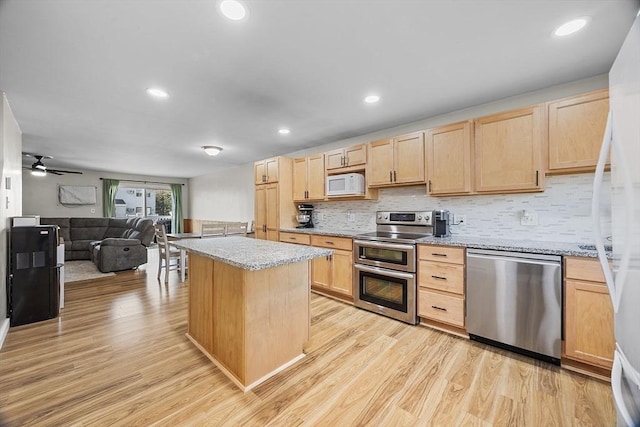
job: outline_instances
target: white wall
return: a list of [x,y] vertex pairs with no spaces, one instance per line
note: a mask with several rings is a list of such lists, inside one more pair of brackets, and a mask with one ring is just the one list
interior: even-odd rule
[[192,195],[190,209],[192,219],[201,219],[250,222],[254,219],[254,192],[253,163],[250,163],[209,175],[193,178],[189,181],[190,191]]
[[[282,154],[291,157],[299,157],[385,138],[496,113],[609,87],[607,75],[601,75],[516,96],[428,118],[404,125],[346,139],[295,152]],[[253,163],[243,165],[216,173],[191,179],[191,197],[190,211],[194,219],[253,220],[254,213]],[[455,207],[460,206],[461,215],[465,203],[476,205],[478,200],[484,200],[478,206],[480,217],[490,217],[492,200],[498,200],[501,196],[463,196],[458,198],[434,198],[428,205],[444,206],[445,201],[456,200]],[[331,211],[362,210],[357,204],[362,202],[322,202],[323,209]],[[533,203],[541,193],[513,195],[521,201],[520,204]],[[561,178],[548,177],[547,192],[550,186],[562,188],[567,182]],[[406,191],[401,188],[382,190],[381,193],[392,199],[395,193],[402,194]],[[570,199],[560,201],[569,209],[577,201]],[[374,203],[363,202],[373,213],[377,207]],[[401,204],[393,203],[396,209],[404,208]],[[581,185],[580,191],[588,189],[586,185]]]
[[[183,188],[183,214],[184,218],[189,218],[189,187],[187,179],[181,179],[152,176],[125,174],[85,170],[82,175],[71,174],[59,175],[48,174],[44,177],[32,176],[28,170],[23,170],[23,215],[39,215],[43,217],[103,217],[102,198],[102,178],[117,179],[123,181],[127,180],[185,184]],[[58,185],[96,186],[97,190],[97,205],[62,206],[58,200]],[[133,183],[130,185],[142,187],[144,183]],[[121,184],[129,184],[121,182]]]
[[21,166],[22,133],[14,117],[4,92],[0,92],[1,97],[0,108],[0,163],[1,173],[0,190],[2,207],[0,209],[0,348],[1,348],[9,328],[9,321],[7,317],[7,285],[6,281],[8,261],[8,246],[7,242],[9,223],[9,217],[22,215],[22,189]]

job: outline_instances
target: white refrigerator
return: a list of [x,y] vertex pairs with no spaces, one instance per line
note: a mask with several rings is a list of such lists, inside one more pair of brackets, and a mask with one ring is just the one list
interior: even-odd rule
[[[614,308],[616,347],[612,372],[611,383],[617,414],[617,426],[640,426],[640,17],[637,17],[609,73],[610,111],[594,182],[593,213],[596,244]],[[609,263],[605,255],[599,220],[600,210],[600,190],[605,162],[610,152],[611,158],[611,206],[612,222],[613,268],[609,269]]]

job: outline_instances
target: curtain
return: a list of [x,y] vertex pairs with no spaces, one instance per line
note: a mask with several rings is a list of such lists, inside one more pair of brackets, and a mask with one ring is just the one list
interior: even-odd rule
[[108,218],[115,217],[115,197],[118,190],[119,180],[107,179],[103,179],[103,216]]
[[172,232],[180,233],[183,232],[183,221],[182,198],[182,184],[171,184],[172,198]]

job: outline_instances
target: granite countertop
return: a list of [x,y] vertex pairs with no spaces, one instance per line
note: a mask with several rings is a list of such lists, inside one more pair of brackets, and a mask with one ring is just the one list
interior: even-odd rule
[[[435,244],[465,247],[470,248],[532,253],[540,254],[570,256],[590,257],[596,258],[598,253],[594,250],[581,248],[582,244],[567,242],[562,242],[515,240],[452,235],[447,237],[437,237],[429,236],[418,240],[418,243]],[[308,228],[304,229],[290,228],[283,228],[279,231],[299,233],[325,235],[341,237],[349,237],[353,238],[358,235],[375,230],[350,230],[323,228]],[[611,252],[607,252],[607,256],[611,258]]]
[[247,270],[259,270],[312,259],[330,255],[334,252],[333,250],[257,239],[237,236],[238,237],[214,237],[208,238],[186,239],[170,242],[174,246],[202,256]]

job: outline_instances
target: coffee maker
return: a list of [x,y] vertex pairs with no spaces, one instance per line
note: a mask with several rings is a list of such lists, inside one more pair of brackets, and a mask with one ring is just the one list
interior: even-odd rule
[[307,204],[298,204],[297,207],[298,212],[296,216],[296,219],[299,225],[295,228],[312,228],[314,227],[312,219],[313,205]]
[[432,214],[433,222],[433,236],[438,237],[445,237],[450,235],[450,226],[451,216],[449,210],[434,210]]

